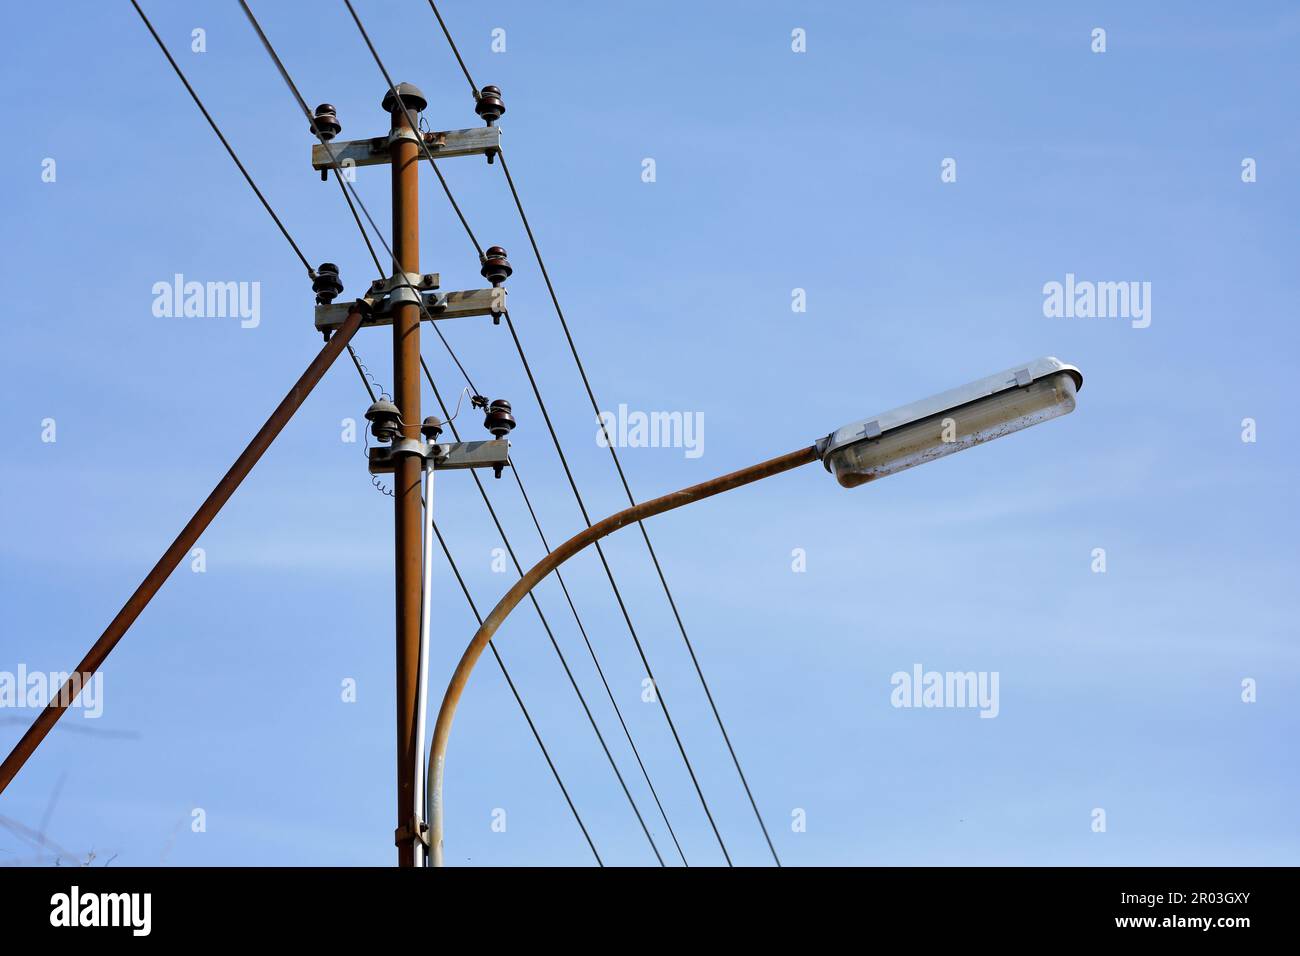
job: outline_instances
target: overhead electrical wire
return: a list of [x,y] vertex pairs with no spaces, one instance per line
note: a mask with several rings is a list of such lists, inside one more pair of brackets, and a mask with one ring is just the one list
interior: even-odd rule
[[[550,625],[535,596],[530,592],[529,597],[547,636],[574,690],[627,799],[660,865],[666,864],[613,756],[558,643]],[[524,570],[475,469],[468,469],[473,480],[512,561],[518,574],[522,577]],[[462,440],[450,416],[432,375],[422,357],[421,366],[445,420],[457,441]],[[623,720],[621,712],[615,703],[615,708],[639,764],[645,774],[644,766]],[[603,680],[604,676],[592,646],[588,640],[587,647]],[[651,791],[655,793],[647,774],[646,779]],[[655,802],[663,812],[656,792]],[[579,627],[585,639],[586,635],[579,620]],[[676,845],[676,835],[671,834]]]
[[417,141],[433,169],[449,202],[454,210],[481,260],[484,252],[459,205],[452,194],[450,188],[424,139],[418,135],[418,127],[412,114],[397,91],[396,86],[383,64],[368,34],[349,0],[343,0],[370,52],[386,81],[397,105],[401,106],[404,116],[413,132],[417,132]]
[[[248,4],[243,0],[238,0],[242,9],[281,77],[309,123],[309,129],[322,144],[330,158],[334,158],[334,148],[318,129],[313,114]],[[357,213],[359,207],[392,262],[394,272],[401,271],[391,247],[384,238],[383,233],[353,185],[335,169],[336,179],[345,195],[351,195],[348,205],[381,278],[386,276]],[[430,322],[436,334],[447,344],[421,297],[417,297],[417,304],[424,319]]]
[[204,117],[259,200],[310,275],[314,277],[314,269],[306,258],[229,143],[218,125],[212,117],[136,0],[130,0],[133,6],[178,77]]
[[456,59],[471,89],[473,97],[477,102],[480,92],[469,71],[446,24],[433,0],[429,0],[429,4]]
[[[769,849],[777,866],[781,863],[719,711],[667,580],[643,521],[638,520],[637,524],[651,560],[715,719]],[[584,365],[578,352],[538,246],[507,165],[503,149],[498,151],[498,157],[549,293],[592,408],[600,427],[629,504],[633,506],[637,504],[616,451],[614,442],[608,433]],[[518,347],[522,359],[524,355],[522,345]],[[584,519],[591,525],[583,507]]]
[[[285,225],[266,198],[183,72],[138,2],[131,0],[132,5],[179,79],[258,199],[311,277],[315,277],[316,273]],[[368,373],[351,344],[346,349],[374,402],[374,393],[367,380]],[[363,230],[363,237],[373,257],[373,249]],[[348,203],[355,219],[356,213],[349,198]]]
[[[646,674],[654,688],[659,705],[708,821],[728,865],[732,865],[731,857],[687,753],[676,725],[671,716],[664,694],[654,674],[608,560],[600,543],[596,542],[594,546]],[[591,528],[592,523],[572,472],[511,319],[507,312],[505,320],[555,448],[586,525]]]
[[[657,807],[684,866],[688,866],[682,847],[667,817],[665,810],[632,737],[621,710],[618,705],[579,615],[576,606],[562,575],[557,567],[554,574],[574,617],[582,637],[589,651],[602,683]],[[543,546],[548,555],[552,550],[541,526],[535,510],[522,482],[522,478],[516,465],[511,461],[511,471]]]
[[[498,149],[497,156],[571,353],[593,410],[596,416],[629,504],[636,505],[636,501],[614,446],[609,439],[596,397],[565,316],[503,151]],[[657,555],[643,522],[637,521],[639,529],[691,660],[752,809],[775,863],[779,867],[781,863],[715,701]],[[427,0],[476,99],[479,91],[434,0]]]
[[[599,865],[603,868],[604,864],[586,827],[583,822],[533,721],[524,705],[517,688],[506,669],[501,657],[494,644],[489,641],[489,648],[501,669],[508,686],[518,703],[545,759],[560,787],[561,791],[589,846]],[[481,627],[483,620],[436,522],[431,522],[431,526],[475,619]],[[431,792],[431,788],[426,788],[426,797]]]
[[[523,223],[525,232],[528,236],[529,245],[532,246],[533,255],[537,260],[538,267],[546,284],[546,289],[550,292],[551,303],[554,304],[556,314],[564,331],[564,335],[576,364],[591,403],[591,408],[595,413],[606,438],[606,445],[609,449],[625,493],[628,498],[628,502],[636,506],[636,500],[632,495],[632,490],[628,484],[627,476],[624,475],[623,466],[620,462],[614,447],[614,442],[608,440],[608,433],[604,431],[604,422],[601,418],[601,410],[597,402],[582,360],[577,351],[577,346],[568,327],[568,322],[565,318],[563,309],[560,305],[559,298],[551,281],[550,273],[546,267],[546,262],[542,257],[541,250],[538,246],[536,237],[524,211],[524,207],[506,162],[504,151],[498,148],[497,155],[503,170],[517,210]],[[758,809],[758,804],[754,797],[754,793],[750,789],[749,780],[745,778],[745,771],[741,769],[740,760],[737,756],[736,751],[731,742],[731,737],[728,733],[711,691],[702,668],[694,648],[686,631],[685,624],[682,620],[676,602],[668,585],[668,581],[659,562],[658,554],[655,554],[654,546],[650,543],[650,536],[642,522],[636,522],[641,529],[641,534],[654,564],[655,570],[672,610],[673,616],[676,620],[677,625],[690,655],[695,671],[702,686],[715,719],[722,734],[733,763],[744,787],[751,807],[754,811],[754,815],[758,820],[759,829],[763,830],[763,837],[772,854],[777,866],[781,865],[780,857],[776,855],[776,848],[767,832],[767,827],[763,822],[763,818]],[[569,483],[577,500],[578,510],[582,511],[582,517],[590,528],[591,521],[576,483],[565,459],[564,451],[555,432],[555,429],[551,427],[550,416],[546,411],[546,407],[538,388],[536,380],[533,376],[532,369],[528,369],[528,361],[524,353],[523,345],[515,332],[509,316],[507,312],[506,322],[510,327],[512,337],[520,357],[520,362],[523,363],[539,407],[541,407],[542,415],[546,420],[547,428],[550,432],[552,441],[564,466],[564,471],[568,478]],[[685,745],[681,742],[681,737],[664,701],[662,689],[655,685],[659,696],[659,701],[669,728],[676,743],[691,780],[703,807],[706,816],[726,860],[731,866],[731,858],[723,841],[722,834],[718,829],[711,810],[708,806],[708,802],[695,774],[694,770],[686,753]],[[597,552],[606,571],[616,598],[633,639],[634,644],[646,670],[646,674],[653,682],[654,676],[640,640],[633,625],[622,597],[617,588],[611,569],[606,560],[599,544],[597,544]],[[438,21],[438,25],[442,27],[442,33],[446,36],[448,45],[454,54],[462,72],[477,100],[478,88],[464,61],[464,57],[460,57],[460,52],[452,35],[433,0],[429,0],[429,5]],[[351,9],[351,3],[347,7]]]

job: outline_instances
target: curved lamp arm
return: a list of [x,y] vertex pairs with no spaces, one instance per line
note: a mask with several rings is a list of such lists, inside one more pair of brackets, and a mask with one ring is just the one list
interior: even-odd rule
[[443,766],[451,728],[457,705],[476,663],[503,621],[540,581],[561,564],[591,544],[632,523],[812,462],[821,458],[817,446],[811,446],[625,509],[600,521],[567,540],[525,573],[497,604],[478,629],[458,664],[445,694],[436,720],[427,770],[431,852],[434,866],[443,866]]

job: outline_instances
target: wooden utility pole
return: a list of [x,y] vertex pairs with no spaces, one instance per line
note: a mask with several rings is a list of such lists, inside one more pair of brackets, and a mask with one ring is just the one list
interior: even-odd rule
[[[422,582],[422,495],[423,461],[414,455],[399,457],[394,474],[395,517],[397,818],[396,840],[399,866],[414,867],[423,811],[415,805],[415,781],[418,763],[416,722],[419,667]],[[420,273],[418,205],[420,150],[408,118],[416,118],[427,102],[412,84],[400,83],[384,97],[383,106],[391,114],[392,246],[394,275]],[[420,315],[418,303],[396,305],[393,312],[394,399],[401,415],[401,437],[420,441]]]

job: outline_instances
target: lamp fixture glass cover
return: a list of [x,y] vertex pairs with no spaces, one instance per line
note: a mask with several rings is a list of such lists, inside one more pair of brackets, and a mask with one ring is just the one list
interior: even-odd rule
[[1067,414],[1076,407],[1076,394],[1083,382],[1080,370],[1048,356],[839,429],[821,442],[822,461],[843,487],[853,487]]

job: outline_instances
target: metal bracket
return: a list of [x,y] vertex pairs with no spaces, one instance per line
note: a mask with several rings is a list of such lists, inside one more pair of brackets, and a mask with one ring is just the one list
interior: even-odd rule
[[426,466],[431,466],[436,470],[448,470],[490,467],[499,474],[501,469],[509,464],[509,442],[504,439],[497,439],[467,442],[430,444],[418,439],[401,439],[390,446],[371,447],[368,452],[369,470],[372,475],[390,474],[395,471],[397,459],[406,455],[417,455],[424,459]]
[[[506,301],[507,295],[503,287],[475,290],[443,292],[422,290],[419,294],[419,303],[423,305],[421,320],[428,318],[438,320],[490,315],[496,317],[507,311]],[[416,302],[416,292],[408,286],[414,284],[397,280],[392,290],[372,291],[361,299],[371,308],[370,314],[362,319],[362,327],[392,325],[392,310],[395,305]],[[315,326],[318,331],[328,331],[340,328],[352,307],[352,302],[315,306]],[[433,284],[436,288],[438,276],[434,275]],[[385,280],[385,286],[395,280]]]
[[405,127],[391,129],[386,139],[387,144],[390,148],[394,142],[401,141],[410,141],[419,144],[421,136],[409,128]]
[[419,304],[422,293],[436,290],[441,282],[439,274],[398,273],[387,279],[374,280],[367,295],[375,297],[382,302],[382,310],[390,310],[396,306],[403,304]]
[[[388,457],[393,460],[406,456],[413,455],[427,460],[430,455],[431,447],[421,439],[399,438],[384,450],[388,452]],[[378,449],[371,448],[372,452]]]
[[415,287],[425,291],[436,290],[440,284],[440,275],[436,273],[426,274],[414,272],[404,273],[400,272],[386,279],[378,279],[371,283],[369,294],[385,293],[399,287]]
[[[317,170],[369,166],[391,162],[390,143],[396,140],[416,141],[416,134],[407,129],[395,133],[369,139],[346,141],[334,141],[327,144],[316,143],[312,148],[312,167]],[[419,137],[435,159],[477,155],[494,155],[500,146],[501,127],[484,126],[468,129],[422,133]]]
[[427,823],[413,816],[410,821],[394,830],[394,845],[400,847],[409,842],[418,842],[431,850],[430,829]]

